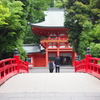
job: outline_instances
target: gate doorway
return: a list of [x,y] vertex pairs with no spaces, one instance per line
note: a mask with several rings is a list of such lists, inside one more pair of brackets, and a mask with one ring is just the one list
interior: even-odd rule
[[72,64],[72,60],[70,56],[60,56],[61,61],[61,65],[71,65]]

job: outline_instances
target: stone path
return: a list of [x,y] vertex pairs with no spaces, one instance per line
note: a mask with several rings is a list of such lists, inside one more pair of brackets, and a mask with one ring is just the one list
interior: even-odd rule
[[[32,67],[34,68],[30,68],[29,71],[31,73],[49,73],[49,71],[48,67]],[[60,69],[60,73],[74,73],[74,67],[68,65],[66,66],[61,66]],[[55,68],[53,72],[54,74],[55,72]]]
[[[32,72],[33,69],[32,68],[30,73],[25,73],[17,75],[9,79],[3,84],[0,87],[0,100],[100,100],[100,80],[96,78],[95,77],[85,73],[74,73],[66,72],[66,73],[62,71],[61,73],[53,73],[45,72],[49,70],[47,69],[41,68],[41,70],[37,68],[35,71]],[[36,70],[39,72],[40,73],[36,73]],[[41,73],[44,72],[46,73]]]

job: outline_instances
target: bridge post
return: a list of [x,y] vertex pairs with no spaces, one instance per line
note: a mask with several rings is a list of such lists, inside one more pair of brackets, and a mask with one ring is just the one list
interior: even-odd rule
[[20,61],[20,56],[18,54],[18,49],[16,47],[14,50],[14,54],[13,58],[16,58],[17,69],[17,73],[21,73],[19,72],[20,70],[20,64],[19,59]]
[[86,56],[85,54],[86,64],[86,73],[88,73],[88,69],[89,61],[89,57],[91,57],[92,56],[90,52],[90,48],[88,47],[87,46]]
[[80,57],[76,56],[75,62],[74,66],[75,64],[75,73],[77,70],[76,65],[77,67],[79,60],[79,58]]

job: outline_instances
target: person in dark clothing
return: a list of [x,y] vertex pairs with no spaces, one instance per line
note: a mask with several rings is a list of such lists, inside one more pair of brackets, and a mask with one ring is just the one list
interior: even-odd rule
[[53,73],[54,68],[54,64],[51,59],[50,62],[48,64],[50,73]]
[[56,73],[59,73],[60,72],[60,68],[61,62],[59,57],[58,55],[56,59],[55,57],[55,62],[54,62],[56,70]]

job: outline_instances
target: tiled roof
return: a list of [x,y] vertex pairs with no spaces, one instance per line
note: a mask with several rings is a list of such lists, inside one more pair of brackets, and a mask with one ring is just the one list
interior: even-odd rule
[[34,53],[42,51],[41,50],[39,45],[37,44],[24,44],[23,49],[24,47],[24,50],[28,53]]
[[45,21],[39,23],[31,24],[31,26],[42,27],[64,27],[64,9],[54,8],[49,8],[48,11],[45,11],[46,16],[45,17]]

